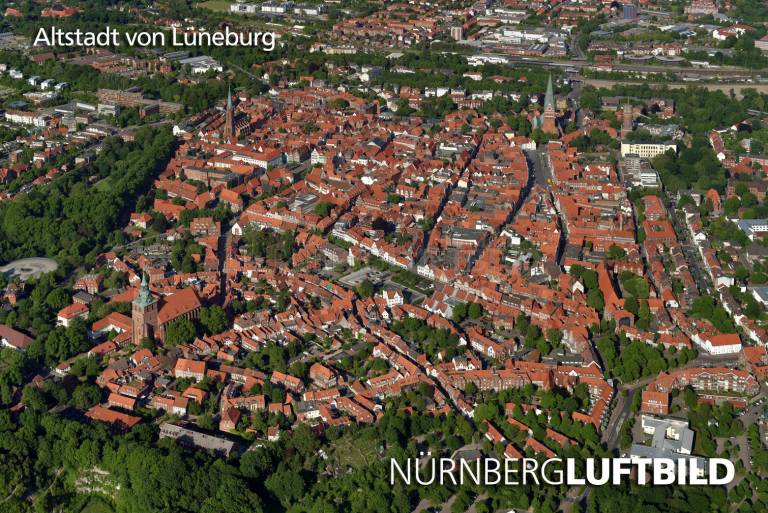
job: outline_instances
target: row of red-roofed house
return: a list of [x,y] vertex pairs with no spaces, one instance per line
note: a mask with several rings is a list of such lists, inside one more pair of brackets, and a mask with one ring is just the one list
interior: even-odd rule
[[[504,453],[507,458],[516,459],[521,459],[526,456],[511,442],[489,421],[485,420],[483,424],[486,430],[484,437],[494,444],[501,444],[504,448]],[[506,420],[510,425],[527,434],[525,445],[525,449],[530,449],[537,454],[542,454],[548,458],[556,458],[557,454],[543,443],[533,437],[533,430],[523,423],[511,417]],[[546,438],[561,447],[568,445],[575,446],[576,442],[564,435],[550,428],[545,428]]]

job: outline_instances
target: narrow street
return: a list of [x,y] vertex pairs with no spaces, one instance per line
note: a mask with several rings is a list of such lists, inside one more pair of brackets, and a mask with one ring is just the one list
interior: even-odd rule
[[666,196],[665,199],[668,203],[667,209],[668,215],[677,235],[678,240],[695,281],[699,294],[711,294],[713,289],[708,274],[703,270],[699,255],[694,243],[690,238],[690,236],[681,213],[677,212],[673,206],[672,199]]

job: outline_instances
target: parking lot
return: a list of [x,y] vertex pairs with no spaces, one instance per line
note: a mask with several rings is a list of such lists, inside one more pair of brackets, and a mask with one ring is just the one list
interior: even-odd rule
[[365,267],[339,279],[339,282],[347,287],[354,288],[367,279],[375,285],[381,284],[387,277],[388,273],[369,267]]

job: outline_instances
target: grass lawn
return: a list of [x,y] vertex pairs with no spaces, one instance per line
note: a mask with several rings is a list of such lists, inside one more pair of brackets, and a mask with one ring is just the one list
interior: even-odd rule
[[198,5],[203,8],[218,12],[229,12],[230,5],[235,2],[227,0],[208,0],[203,2]]
[[337,440],[332,444],[332,448],[329,452],[329,462],[341,467],[350,466],[355,468],[367,465],[375,461],[378,457],[377,453],[380,441],[378,441],[373,437],[365,436],[358,438],[354,438],[350,436],[343,436]]
[[109,190],[113,186],[113,181],[110,177],[106,177],[96,182],[94,186],[97,191],[104,192]]
[[105,501],[97,497],[92,497],[89,501],[81,511],[80,513],[114,513],[113,508]]

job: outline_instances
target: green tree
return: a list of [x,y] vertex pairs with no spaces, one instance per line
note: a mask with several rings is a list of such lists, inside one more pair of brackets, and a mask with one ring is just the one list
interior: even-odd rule
[[626,255],[626,251],[622,248],[614,244],[612,244],[609,248],[607,255],[609,259],[623,259]]
[[527,137],[531,134],[531,125],[526,116],[521,115],[517,117],[517,130],[516,135]]
[[639,311],[640,307],[639,303],[636,297],[630,296],[625,299],[624,309],[629,312],[636,316],[637,316]]
[[326,201],[322,201],[317,203],[314,208],[314,212],[319,216],[323,218],[327,217],[330,213],[334,205],[330,202]]
[[165,343],[171,346],[188,343],[195,339],[196,335],[196,329],[194,323],[187,319],[181,319],[171,322],[167,327],[165,333]]
[[551,328],[546,330],[546,339],[554,346],[558,346],[562,342],[563,334],[559,329]]
[[225,511],[228,513],[261,513],[263,510],[261,505],[261,501],[257,493],[242,480],[233,475],[221,474],[216,485],[216,493],[212,496],[204,500],[200,509],[200,513],[218,513]]
[[602,292],[598,289],[593,289],[588,293],[587,298],[587,305],[593,308],[598,312],[602,312],[605,306],[604,298]]
[[56,311],[60,310],[68,305],[70,301],[70,297],[66,290],[62,288],[55,288],[48,294],[46,298],[46,302],[52,309]]
[[74,407],[83,410],[87,410],[92,406],[99,403],[101,399],[101,391],[97,386],[89,384],[81,384],[75,388],[72,394],[71,403]]
[[220,333],[226,330],[228,326],[228,321],[226,313],[223,308],[217,305],[206,308],[202,308],[200,312],[200,323],[206,334],[210,335]]
[[349,103],[346,99],[342,98],[335,98],[330,102],[330,106],[334,109],[338,110],[342,110],[348,108],[350,104]]
[[467,303],[458,303],[452,307],[452,318],[454,322],[459,323],[463,322],[467,316]]
[[275,471],[266,479],[265,484],[266,488],[273,494],[284,507],[287,507],[299,499],[305,493],[305,482],[300,473],[293,470],[281,463]]
[[47,398],[44,392],[40,388],[30,385],[28,385],[23,389],[21,399],[24,405],[28,406],[34,410],[41,411],[47,410],[49,406]]
[[358,294],[361,298],[368,298],[374,295],[374,286],[372,282],[368,279],[364,279],[358,286],[356,290]]

